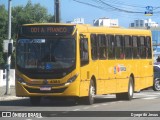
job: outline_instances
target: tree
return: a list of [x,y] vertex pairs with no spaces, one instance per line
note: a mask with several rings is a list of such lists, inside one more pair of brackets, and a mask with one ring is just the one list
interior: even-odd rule
[[5,10],[5,6],[4,5],[0,5],[0,68],[2,69],[4,64],[5,64],[4,58],[3,55],[4,57],[3,50],[3,40],[7,38],[7,11]]
[[[4,5],[0,5],[0,40],[2,40],[7,37],[7,28],[6,30],[7,26],[7,11],[5,10],[5,6]],[[1,52],[1,48],[0,50]]]
[[[53,16],[48,14],[47,9],[43,7],[39,4],[32,4],[31,0],[28,0],[28,4],[27,2],[26,6],[17,6],[12,8],[12,39],[15,40],[17,35],[19,26],[21,26],[23,24],[37,23],[52,22],[54,21]],[[8,29],[8,13],[6,9],[5,11],[5,7],[4,5],[0,5],[0,68],[2,68],[2,66],[5,62],[7,58],[7,55],[3,53],[3,40],[6,39],[7,39]],[[13,69],[15,62],[15,53],[13,53],[12,58],[12,62],[11,64]]]
[[25,7],[21,6],[14,7],[12,11],[13,20],[12,18],[13,23],[12,26],[13,24],[12,29],[13,37],[15,37],[15,31],[17,34],[19,26],[23,24],[36,23],[52,22],[53,22],[52,18],[54,17],[52,16],[47,13],[47,9],[43,7],[38,3],[39,4],[33,4],[32,5],[31,0],[29,0]]

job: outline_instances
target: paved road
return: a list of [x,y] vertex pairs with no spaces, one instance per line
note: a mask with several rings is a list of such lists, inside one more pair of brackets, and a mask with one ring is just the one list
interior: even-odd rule
[[[53,117],[60,120],[63,115],[67,120],[72,119],[69,117],[65,117],[67,116],[71,116],[73,117],[74,115],[78,116],[78,120],[83,118],[80,116],[87,116],[87,115],[91,118],[92,117],[97,120],[97,116],[107,116],[111,115],[113,119],[130,119],[132,118],[124,117],[119,117],[122,115],[127,116],[132,114],[132,116],[139,116],[143,113],[144,115],[149,113],[140,112],[143,111],[149,111],[152,113],[153,110],[153,115],[157,115],[158,114],[158,117],[154,117],[154,119],[156,119],[160,118],[160,92],[156,92],[151,90],[146,90],[148,91],[143,91],[139,93],[135,93],[134,95],[134,99],[131,101],[120,101],[116,100],[115,95],[110,95],[98,96],[97,95],[96,100],[94,105],[85,105],[81,104],[77,105],[73,105],[70,101],[60,101],[52,99],[53,100],[43,98],[40,106],[30,106],[29,99],[27,98],[16,99],[10,100],[1,100],[0,103],[0,111],[16,111],[20,112],[24,111],[37,111],[35,112],[41,111],[53,111],[51,112],[46,113],[42,112],[42,118],[40,119],[54,119],[50,117]],[[49,118],[46,118],[45,115],[50,116]],[[133,112],[136,111],[141,111],[137,113]],[[120,116],[118,117],[113,118],[113,116]],[[127,111],[131,111],[134,113],[129,112],[128,114]],[[150,119],[148,118],[144,118],[144,117],[141,119]],[[100,117],[100,119],[105,119],[102,117]],[[87,114],[84,111],[88,111]],[[110,111],[115,111],[111,113],[110,112]],[[111,117],[107,117],[107,119],[109,118]],[[93,111],[98,111],[96,112]]]

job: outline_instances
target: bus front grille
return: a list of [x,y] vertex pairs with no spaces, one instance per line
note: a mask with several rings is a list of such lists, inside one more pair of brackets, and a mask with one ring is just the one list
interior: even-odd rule
[[65,88],[56,89],[52,89],[49,91],[42,91],[39,89],[31,88],[25,87],[26,90],[31,93],[62,93],[66,90],[66,86]]

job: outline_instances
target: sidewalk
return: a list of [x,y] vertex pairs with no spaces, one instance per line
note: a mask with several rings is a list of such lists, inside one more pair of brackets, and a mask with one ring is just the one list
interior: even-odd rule
[[7,96],[15,96],[15,86],[10,86],[10,95],[5,95],[6,90],[6,86],[2,86],[4,87],[0,87],[0,97]]
[[10,86],[10,94],[9,95],[5,95],[6,90],[6,86],[2,86],[4,87],[0,87],[0,101],[14,100],[23,99],[20,97],[16,97],[15,92],[15,86]]

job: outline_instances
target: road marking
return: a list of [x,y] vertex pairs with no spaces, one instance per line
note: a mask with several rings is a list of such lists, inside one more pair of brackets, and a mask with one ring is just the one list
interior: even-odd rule
[[95,105],[92,107],[99,107],[99,105]]
[[79,111],[81,109],[75,109],[72,111]]
[[104,106],[109,104],[105,103],[101,105],[103,105]]
[[84,107],[86,108],[82,108],[85,109],[89,109],[91,107]]
[[118,102],[112,102],[109,104],[114,104]]
[[119,103],[123,102],[125,101],[116,101]]
[[[137,94],[136,94],[132,97],[134,98],[148,100],[160,98],[159,94],[160,96],[160,93],[139,93]],[[108,105],[112,105],[113,104],[125,102],[126,101],[112,101],[114,102],[104,103],[103,103],[99,105],[95,105],[90,107],[85,107],[81,109],[87,110],[85,109],[90,109],[98,107],[100,107]],[[112,96],[112,98],[115,96],[111,95],[107,95],[109,96],[100,97],[103,98],[111,98]],[[73,111],[77,111],[80,109],[76,109]]]
[[153,99],[157,99],[159,97],[147,97],[145,98],[141,98],[144,99],[148,100]]

